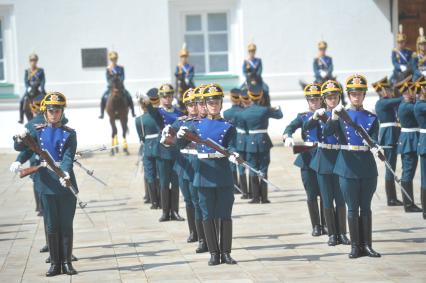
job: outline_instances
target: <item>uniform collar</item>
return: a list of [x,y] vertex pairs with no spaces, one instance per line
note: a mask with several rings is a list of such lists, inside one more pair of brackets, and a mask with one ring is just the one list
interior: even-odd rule
[[356,111],[359,111],[364,110],[363,106],[357,107],[354,106],[350,104],[348,108],[348,109]]

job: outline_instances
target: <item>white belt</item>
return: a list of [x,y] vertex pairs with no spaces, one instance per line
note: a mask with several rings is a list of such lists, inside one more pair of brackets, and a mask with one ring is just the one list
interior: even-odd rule
[[342,145],[341,144],[340,149],[344,150],[353,151],[368,151],[371,149],[367,146],[363,146],[349,145]]
[[[48,165],[46,161],[44,160],[42,161],[41,161],[40,165],[43,167],[48,167]],[[60,167],[61,163],[62,162],[55,162],[57,161],[54,162],[57,167]]]
[[393,127],[397,127],[398,125],[398,123],[394,122],[388,122],[386,123],[382,123],[380,124],[380,128]]
[[401,132],[418,132],[419,130],[419,128],[401,128]]
[[158,137],[158,133],[156,134],[150,134],[145,136],[144,138],[146,139],[150,139],[157,138]]
[[420,129],[419,132],[422,133],[426,133],[426,129]]
[[336,150],[341,148],[341,145],[337,144],[332,144],[318,143],[318,147],[320,148],[329,149],[336,149]]
[[188,154],[197,155],[198,153],[199,152],[195,149],[181,149],[180,152],[184,154]]
[[267,129],[259,129],[257,130],[249,130],[248,133],[250,134],[254,134],[267,133]]
[[206,159],[221,158],[226,157],[223,154],[219,153],[198,153],[198,155],[197,155],[199,159]]
[[236,128],[236,132],[241,134],[245,134],[247,132],[245,130],[240,128]]

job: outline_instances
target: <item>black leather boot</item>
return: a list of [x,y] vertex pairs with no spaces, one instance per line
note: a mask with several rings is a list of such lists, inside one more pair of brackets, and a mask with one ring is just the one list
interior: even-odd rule
[[423,212],[423,219],[426,219],[426,188],[421,188],[421,201]]
[[145,204],[150,203],[151,203],[150,195],[149,190],[149,185],[145,177],[144,179],[144,202]]
[[260,203],[260,193],[259,182],[259,178],[256,176],[250,176],[249,178],[251,187],[252,189],[252,197],[253,197],[248,203],[252,204],[256,204]]
[[50,261],[51,265],[49,269],[46,273],[46,276],[49,277],[59,275],[61,272],[61,265],[59,251],[60,247],[59,246],[59,239],[58,234],[54,233],[50,233],[52,234],[48,234],[48,240],[50,257]]
[[402,206],[403,204],[402,202],[398,200],[396,194],[395,181],[393,180],[385,180],[385,188],[387,199],[387,205],[390,206]]
[[23,124],[24,120],[24,106],[26,98],[26,96],[25,96],[20,100],[19,109],[19,118],[18,123]]
[[151,209],[157,209],[159,206],[159,201],[157,197],[157,190],[155,185],[155,181],[154,183],[147,183],[149,195],[149,197],[151,201]]
[[[261,202],[263,204],[267,203],[271,203],[269,199],[268,198],[268,184],[266,182],[259,180],[260,184],[260,188]],[[265,177],[266,178],[267,178],[266,174]]]
[[33,181],[33,191],[34,195],[35,203],[36,206],[35,211],[38,212],[38,216],[39,216],[43,215],[39,213],[43,210],[42,209],[40,204],[40,200],[39,193],[36,191],[35,184]]
[[215,226],[213,219],[203,221],[203,226],[206,238],[208,249],[210,253],[211,256],[209,262],[208,260],[208,265],[212,266],[220,264],[220,258],[218,241]]
[[324,213],[326,224],[327,222],[329,240],[328,241],[328,246],[335,246],[338,244],[337,237],[335,218],[334,208],[324,208]]
[[101,107],[99,119],[103,119],[104,117],[104,113],[106,105],[106,99],[103,98],[105,97],[102,97],[101,102]]
[[352,217],[348,217],[348,222],[351,244],[351,251],[349,255],[347,256],[352,259],[357,258],[362,256],[361,252],[360,243],[359,219],[359,216],[356,216]]
[[189,230],[189,236],[187,240],[188,243],[195,242],[199,241],[198,240],[198,237],[195,225],[195,208],[192,206],[186,206],[186,210],[188,226]]
[[132,117],[136,117],[134,106],[133,100],[130,94],[130,93],[127,92],[127,98],[129,107],[131,111]]
[[155,181],[155,191],[157,196],[158,208],[160,209],[162,208],[161,193],[161,189],[160,182],[158,178],[156,178]]
[[363,216],[361,217],[362,237],[362,247],[363,255],[365,255],[371,257],[381,257],[381,255],[372,248],[372,219],[371,215],[367,216]]
[[170,192],[171,199],[170,203],[171,213],[171,220],[176,221],[185,221],[185,218],[181,217],[179,214],[179,187],[172,187],[172,189]]
[[160,222],[169,221],[170,219],[170,189],[168,188],[162,188],[160,194],[161,192],[162,215],[159,220]]
[[311,222],[313,230],[312,231],[312,236],[320,236],[321,234],[321,230],[320,221],[318,204],[316,200],[314,201],[307,201],[307,204]]
[[239,176],[240,184],[240,188],[243,193],[242,194],[241,199],[247,199],[249,198],[248,193],[247,181],[247,177],[246,174],[240,174]]
[[221,220],[220,237],[220,245],[221,259],[221,263],[232,264],[236,264],[237,262],[231,257],[232,241],[232,220]]
[[404,208],[405,212],[409,213],[414,212],[422,212],[422,210],[414,203],[413,188],[413,182],[411,181],[409,182],[401,182],[402,187],[403,187],[410,197],[412,201],[409,200],[407,196],[403,193],[402,192]]
[[62,262],[62,270],[63,274],[72,275],[78,274],[77,273],[72,264],[72,256],[73,242],[73,238],[72,234],[70,235],[64,235],[62,238],[62,257],[63,255]]
[[207,244],[204,231],[203,225],[201,220],[196,220],[195,223],[196,228],[198,236],[198,242],[199,244],[196,250],[196,253],[203,253],[208,251]]
[[346,245],[350,245],[350,240],[346,237],[347,232],[346,225],[346,207],[345,205],[340,207],[336,207],[337,230],[337,236],[339,245],[340,244]]

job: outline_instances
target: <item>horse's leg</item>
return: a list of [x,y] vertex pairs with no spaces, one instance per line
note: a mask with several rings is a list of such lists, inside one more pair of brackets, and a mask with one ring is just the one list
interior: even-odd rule
[[129,155],[128,146],[126,139],[126,135],[128,130],[127,126],[128,120],[128,112],[126,111],[123,112],[125,113],[121,113],[120,118],[121,125],[122,127],[123,145],[123,152],[127,153],[125,154],[128,155]]
[[[117,132],[117,128],[115,122],[114,115],[111,115],[110,118],[110,122],[112,129],[112,145],[113,147],[117,145],[118,143]],[[114,155],[114,148],[111,148],[111,155]]]

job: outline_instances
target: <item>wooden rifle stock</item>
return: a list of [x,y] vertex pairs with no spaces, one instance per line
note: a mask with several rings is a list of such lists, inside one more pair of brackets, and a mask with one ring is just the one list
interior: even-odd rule
[[292,146],[293,150],[293,153],[296,154],[297,154],[309,151],[317,147],[317,144],[312,144],[314,145],[294,145]]
[[19,172],[19,177],[22,178],[26,177],[27,176],[37,172],[44,166],[40,165],[37,165],[39,166],[33,166],[22,169]]

